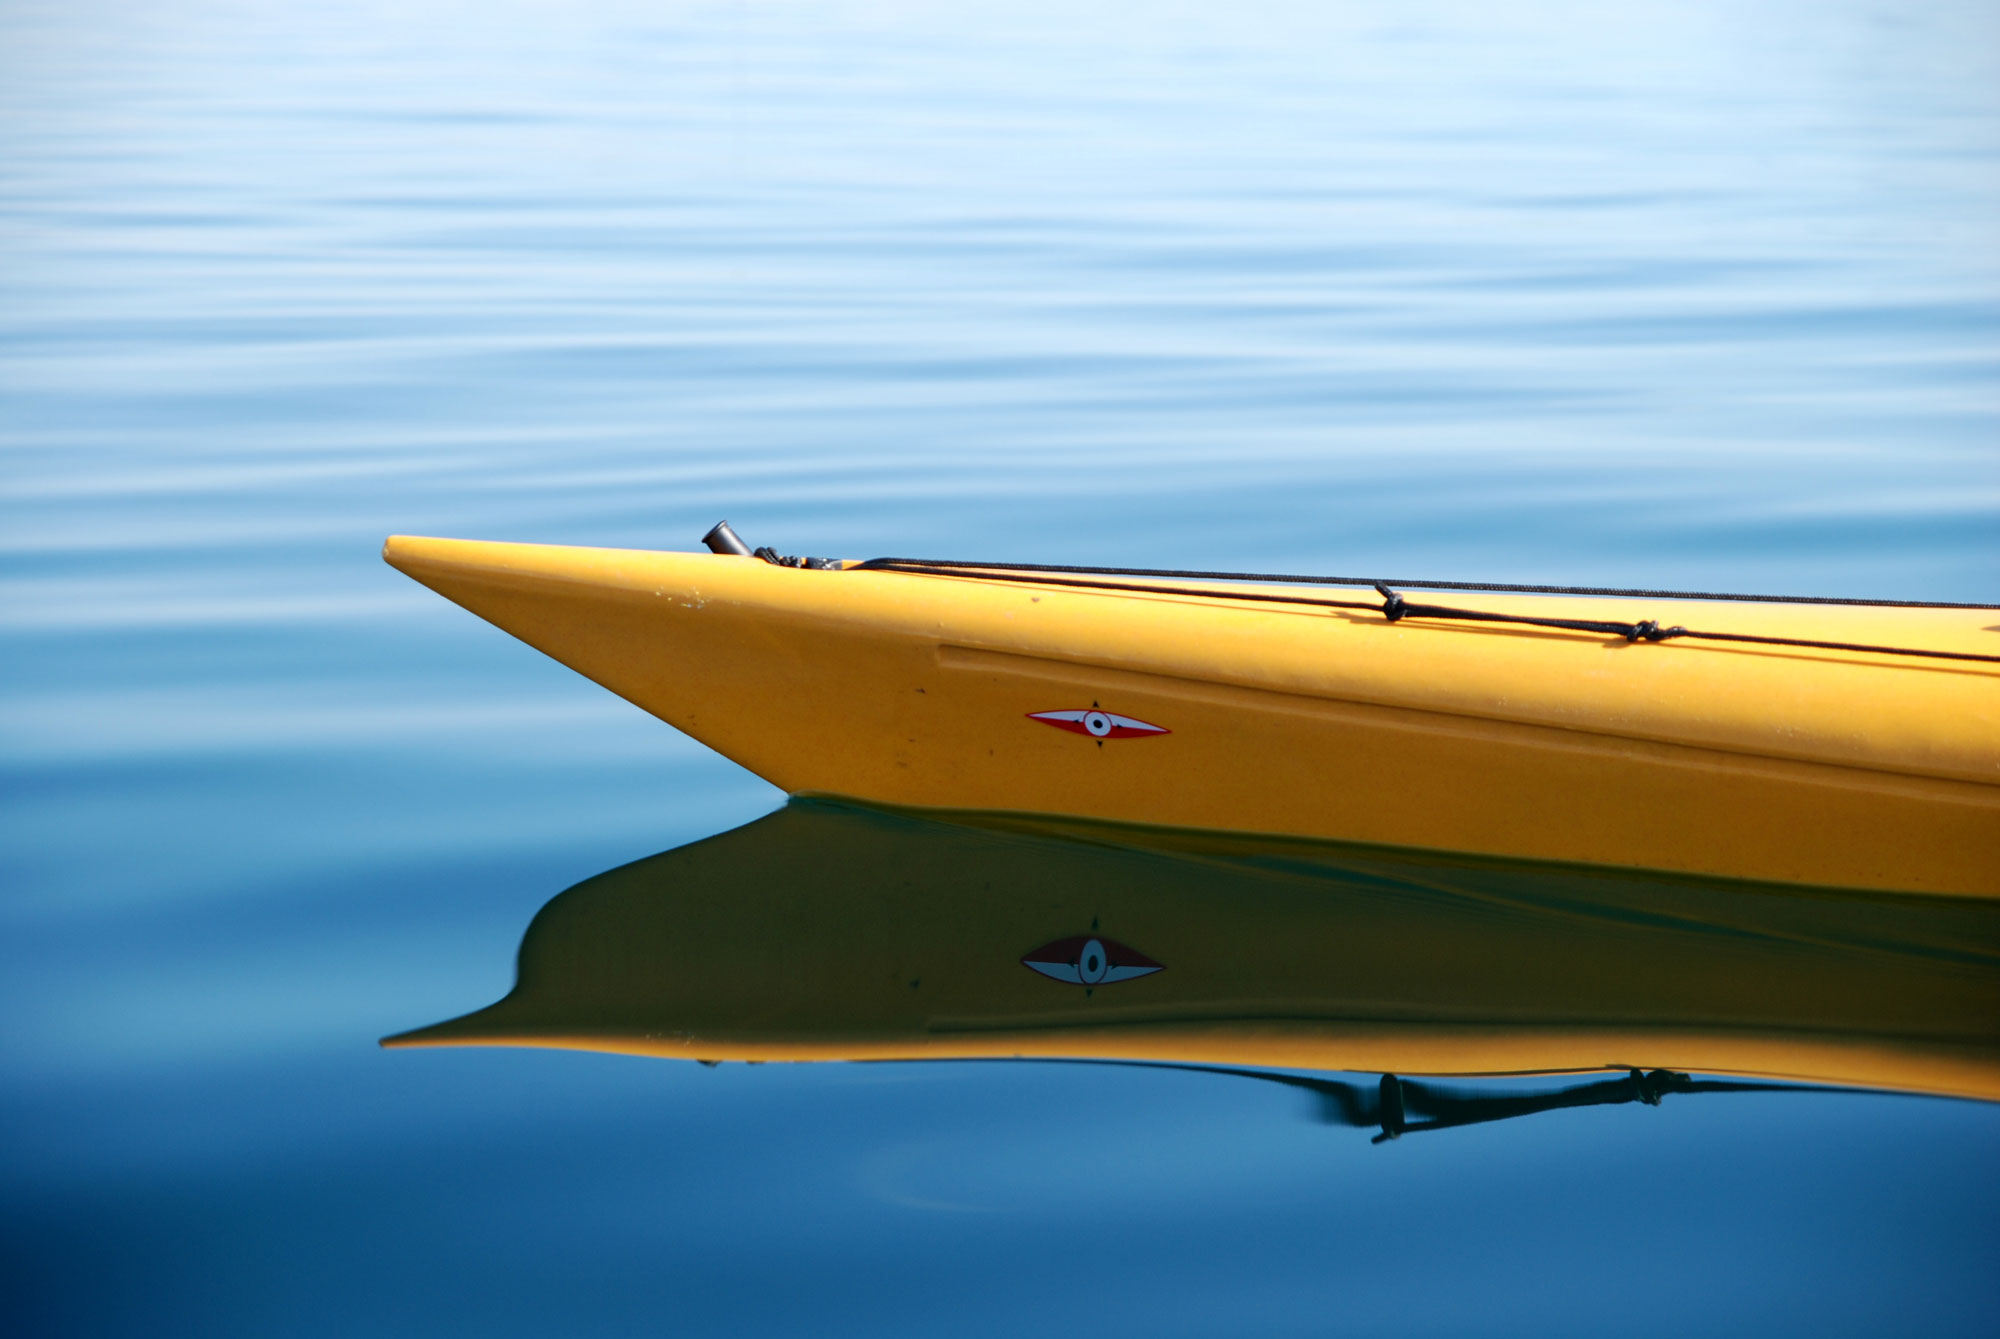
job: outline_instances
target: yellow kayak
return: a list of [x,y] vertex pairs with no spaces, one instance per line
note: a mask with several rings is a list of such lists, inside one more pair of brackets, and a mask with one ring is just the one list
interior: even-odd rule
[[388,1039],[388,1046],[550,1046],[702,1060],[948,1059],[1023,1056],[1442,1075],[1618,1070],[1714,1073],[2000,1099],[2000,900],[1805,890],[1629,872],[1579,870],[1304,842],[1028,819],[963,822],[804,800],[739,829],[587,879],[539,912],[520,947],[518,984],[505,999],[472,1015]]
[[2000,894],[2000,609],[1537,594],[1515,590],[1428,592],[893,562],[799,566],[740,554],[650,552],[394,536],[384,558],[405,573],[792,793],[919,808],[1052,815],[1179,828],[1290,836],[1805,885],[1991,897]]

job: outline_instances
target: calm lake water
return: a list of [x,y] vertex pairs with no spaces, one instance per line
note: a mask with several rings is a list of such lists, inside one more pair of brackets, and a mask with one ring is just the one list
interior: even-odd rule
[[505,994],[529,919],[579,879],[753,820],[781,804],[775,790],[381,565],[388,532],[689,549],[717,518],[779,549],[2000,600],[2000,20],[1991,4],[1285,5],[27,4],[0,7],[0,1259],[0,1319],[12,1334],[1011,1333],[1057,1326],[1150,1333],[1991,1332],[2000,1324],[2000,1109],[1951,1099],[1785,1093],[1570,1110],[1376,1146],[1274,1085],[1184,1072],[1055,1064],[699,1066],[551,1050],[379,1051],[376,1038],[468,1012]]

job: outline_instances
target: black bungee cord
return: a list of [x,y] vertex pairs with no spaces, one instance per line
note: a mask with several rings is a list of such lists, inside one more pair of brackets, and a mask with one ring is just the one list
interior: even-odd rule
[[[1982,610],[2000,606],[1958,602],[1776,596],[1618,588],[1404,580],[1130,568],[1076,567],[890,557],[849,564],[844,569],[1017,582],[1027,584],[1377,612],[1393,623],[1409,618],[1472,621],[1614,635],[1633,643],[1687,639],[1979,663],[2000,664],[2000,655],[1699,630],[1677,625],[1663,627],[1654,620],[1621,621],[1560,618],[1504,613],[1408,601],[1394,587],[1521,593],[1818,605]],[[1223,580],[1261,583],[1370,586],[1382,596],[1381,603],[1266,592],[1227,591],[1163,584],[1156,581]],[[827,560],[788,559],[761,549],[756,555],[785,566],[832,566]],[[1149,584],[1091,579],[1097,577],[1131,577],[1156,579]]]
[[[768,546],[750,549],[723,520],[704,537],[704,544],[718,554],[753,557],[774,565],[815,570],[877,571],[1062,587],[1375,612],[1394,624],[1406,618],[1469,621],[1614,635],[1636,644],[1685,639],[2000,665],[2000,655],[1700,630],[1648,620],[1625,621],[1543,617],[1410,602],[1396,588],[1658,599],[1841,606],[1979,610],[2000,609],[1997,605],[1958,602],[1765,595],[1630,588],[1384,579],[1286,574],[1050,565],[942,559],[882,557],[849,564],[833,559],[781,555]],[[1259,591],[1229,591],[1157,583],[1186,580],[1371,587],[1383,598],[1381,603]],[[1095,579],[1105,577],[1144,578],[1147,584]]]

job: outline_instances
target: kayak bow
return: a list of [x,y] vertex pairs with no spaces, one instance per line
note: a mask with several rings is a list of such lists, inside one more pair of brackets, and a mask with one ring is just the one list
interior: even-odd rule
[[394,536],[383,553],[396,568],[796,795],[827,795],[912,807],[1057,815],[1174,827],[1282,835],[1810,885],[1982,896],[2000,896],[2000,664],[2000,612],[1969,607],[1895,607],[1455,593],[1448,605],[1402,601],[1396,590],[1324,593],[1238,582],[1065,577],[1053,571],[786,565],[749,556],[557,547]]

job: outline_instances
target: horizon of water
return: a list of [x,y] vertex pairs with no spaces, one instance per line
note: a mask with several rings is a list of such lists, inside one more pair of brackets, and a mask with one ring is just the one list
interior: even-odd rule
[[1990,1331],[1999,1119],[1982,1104],[1850,1096],[1642,1112],[1568,1112],[1388,1150],[1337,1142],[1252,1084],[1049,1066],[693,1067],[547,1052],[379,1054],[374,1038],[467,1011],[506,992],[522,928],[555,892],[604,869],[753,820],[781,801],[775,790],[384,567],[387,533],[690,549],[717,518],[781,550],[2000,601],[2000,21],[1985,4],[1302,5],[168,4],[11,3],[0,9],[0,991],[12,1023],[0,1045],[0,1308],[26,1332],[1008,1330],[1058,1314],[1173,1333],[1402,1322],[1428,1332],[1804,1328]]

